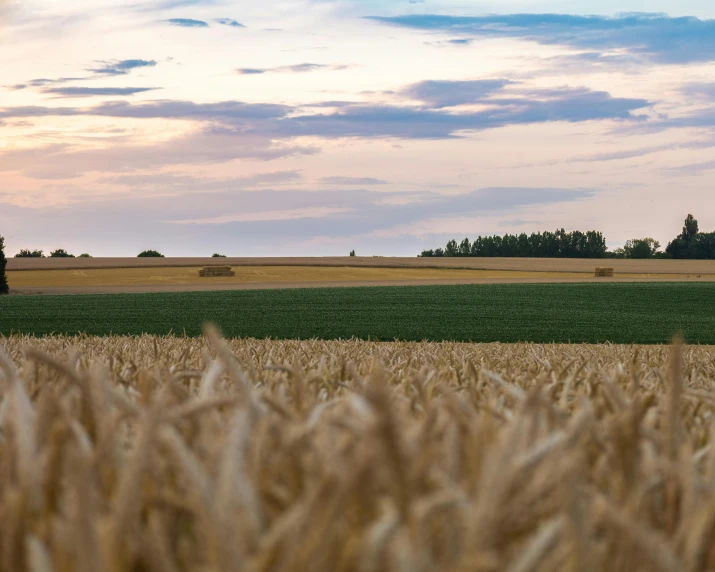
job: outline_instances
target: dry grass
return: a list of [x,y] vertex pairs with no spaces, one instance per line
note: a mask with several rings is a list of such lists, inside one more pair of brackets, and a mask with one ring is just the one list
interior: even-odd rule
[[211,331],[207,338],[13,338],[0,340],[6,356],[0,359],[0,567],[4,570],[95,570],[398,571],[572,571],[707,570],[715,568],[715,452],[713,438],[715,347],[542,346],[239,340],[224,343]]
[[684,275],[715,274],[715,260],[604,260],[570,259],[500,258],[444,258],[390,257],[296,257],[246,258],[75,258],[49,258],[41,259],[31,258],[9,258],[7,270],[39,270],[182,267],[198,268],[205,265],[258,266],[287,266],[387,268],[461,268],[477,270],[540,272],[572,272],[593,274],[595,267],[606,265],[614,268],[616,274],[680,274]]

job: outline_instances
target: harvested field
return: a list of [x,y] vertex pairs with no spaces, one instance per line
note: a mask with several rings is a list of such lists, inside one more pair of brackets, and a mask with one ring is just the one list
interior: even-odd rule
[[[283,285],[287,287],[349,285],[369,284],[380,285],[495,283],[566,282],[603,282],[603,278],[594,278],[594,272],[560,272],[504,270],[476,270],[419,268],[316,267],[302,266],[234,266],[235,276],[199,277],[200,267],[122,268],[59,270],[29,270],[8,272],[9,288],[20,293],[99,293],[108,292],[205,290],[217,286],[227,289],[264,288],[273,285]],[[623,273],[608,281],[715,281],[715,274],[694,275]]]
[[18,288],[54,286],[60,287],[83,286],[191,285],[270,283],[352,282],[394,280],[402,281],[419,280],[484,280],[546,278],[578,279],[592,277],[583,273],[543,273],[442,269],[419,269],[335,267],[276,266],[272,267],[259,266],[247,267],[239,266],[234,268],[236,276],[199,278],[200,267],[185,267],[65,270],[12,271],[8,273],[10,288]]
[[0,338],[1,399],[0,482],[0,565],[3,570],[162,571],[214,570],[344,572],[401,571],[442,572],[553,571],[702,571],[715,569],[712,528],[715,517],[714,347],[559,346],[232,340],[224,344],[211,332],[208,338]]
[[205,320],[219,324],[230,337],[322,339],[439,340],[494,342],[561,342],[666,343],[675,332],[681,332],[690,343],[715,343],[715,283],[582,283],[578,284],[520,284],[290,289],[55,296],[7,296],[0,298],[0,334],[19,332],[40,335],[53,333],[126,334],[185,332],[191,336],[200,335]]
[[257,266],[307,266],[391,268],[460,268],[482,270],[541,272],[572,272],[593,274],[596,267],[605,265],[614,268],[616,275],[620,273],[651,274],[715,274],[715,260],[645,260],[521,258],[438,258],[396,257],[317,257],[245,258],[21,258],[8,259],[7,271],[22,270],[134,268],[185,267],[198,268],[206,265]]

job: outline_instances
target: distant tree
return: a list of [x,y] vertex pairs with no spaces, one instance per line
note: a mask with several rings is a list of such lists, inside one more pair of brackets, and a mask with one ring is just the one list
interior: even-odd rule
[[444,257],[445,255],[445,253],[443,249],[442,248],[438,248],[434,250],[434,257]]
[[615,249],[611,251],[607,251],[602,258],[613,259],[621,259],[626,258],[626,254],[624,248],[620,247]]
[[698,233],[697,238],[697,244],[696,257],[700,259],[715,259],[715,232],[708,233]]
[[450,240],[447,244],[445,248],[445,256],[451,257],[458,256],[459,252],[459,248],[457,244],[456,240]]
[[660,247],[660,243],[655,239],[648,237],[648,238],[628,240],[623,247],[624,257],[632,259],[646,259],[654,257]]
[[87,253],[83,253],[78,256],[80,258],[91,258],[93,257],[89,254]]
[[5,295],[9,293],[9,288],[6,274],[5,270],[6,270],[7,261],[4,250],[4,238],[0,235],[0,295]]
[[74,258],[74,255],[68,253],[66,250],[62,249],[58,249],[50,253],[50,257],[59,258]]
[[214,258],[226,258],[226,255],[224,255],[217,253],[215,253],[211,256]]
[[435,257],[434,250],[430,249],[431,250],[425,250],[421,252],[418,256],[419,257]]
[[715,252],[713,251],[712,238],[713,233],[699,233],[698,221],[690,213],[685,220],[682,232],[666,246],[665,253],[676,259],[711,259],[715,258]]
[[696,258],[696,249],[694,244],[683,239],[681,234],[669,243],[666,248],[666,253],[677,259],[692,259]]
[[137,257],[164,257],[164,255],[155,250],[145,250],[137,255]]
[[350,253],[350,257],[355,257],[356,255],[355,250],[351,250]]
[[27,249],[22,249],[19,253],[15,255],[15,258],[41,258],[45,257],[42,250],[35,250],[31,251]]
[[459,256],[469,256],[471,251],[471,244],[468,238],[464,238],[462,242],[460,243],[459,248]]
[[692,214],[688,214],[685,220],[681,237],[684,241],[691,242],[695,237],[699,231],[698,221],[694,218]]

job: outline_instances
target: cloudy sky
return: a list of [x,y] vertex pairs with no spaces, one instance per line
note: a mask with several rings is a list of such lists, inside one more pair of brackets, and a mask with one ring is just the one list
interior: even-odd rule
[[564,229],[601,230],[613,248],[634,237],[652,236],[664,243],[679,232],[686,214],[693,212],[704,230],[715,230],[715,3],[709,0],[279,0],[0,0],[0,229],[11,255],[21,248],[64,249],[102,256],[130,255],[149,247],[171,255],[344,255],[354,248],[359,255],[414,255],[454,237]]

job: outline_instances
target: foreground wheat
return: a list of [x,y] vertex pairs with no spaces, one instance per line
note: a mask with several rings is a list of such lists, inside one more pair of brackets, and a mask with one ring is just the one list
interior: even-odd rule
[[0,566],[3,570],[106,571],[144,570],[351,571],[708,570],[715,566],[715,450],[711,448],[715,399],[715,348],[432,344],[343,342],[222,341],[210,330],[205,338],[1,338],[0,377]]

